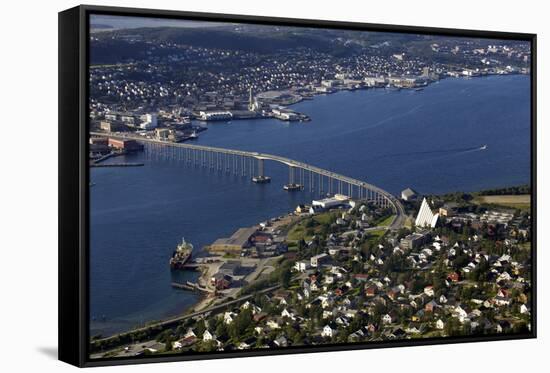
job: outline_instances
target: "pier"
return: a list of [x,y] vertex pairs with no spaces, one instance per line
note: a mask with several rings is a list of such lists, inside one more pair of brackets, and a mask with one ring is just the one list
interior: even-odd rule
[[372,184],[305,163],[284,157],[270,154],[183,143],[176,143],[163,141],[130,134],[114,134],[98,132],[91,132],[90,135],[121,139],[132,139],[144,144],[144,149],[146,153],[172,160],[176,160],[191,165],[238,176],[248,176],[252,180],[266,182],[271,179],[265,173],[265,161],[276,162],[288,166],[289,170],[289,179],[285,186],[291,186],[288,190],[297,191],[307,189],[311,192],[318,192],[320,196],[328,194],[341,194],[352,198],[366,200],[382,208],[392,208],[396,215],[395,219],[390,225],[390,229],[399,229],[404,223],[404,209],[400,201],[390,193]]
[[214,291],[200,286],[199,284],[190,282],[191,281],[186,281],[185,283],[173,282],[171,283],[172,287],[184,290],[197,291],[203,292],[206,293],[214,293]]
[[107,164],[101,163],[92,163],[91,162],[90,167],[139,167],[144,166],[144,163],[139,163],[125,162],[123,163],[111,163]]

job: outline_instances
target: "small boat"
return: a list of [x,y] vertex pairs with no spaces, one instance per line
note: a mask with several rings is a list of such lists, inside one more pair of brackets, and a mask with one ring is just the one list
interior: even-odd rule
[[198,139],[199,136],[198,135],[196,131],[193,131],[189,136],[190,139]]
[[303,189],[303,186],[299,184],[294,183],[290,183],[283,186],[283,189],[287,191],[299,191]]
[[416,88],[415,91],[418,92],[422,91],[425,89],[423,88]]
[[487,144],[482,145],[479,149],[482,150],[486,150],[487,148]]
[[265,183],[269,183],[271,182],[271,178],[267,176],[254,176],[252,179],[253,182],[256,183],[262,184]]

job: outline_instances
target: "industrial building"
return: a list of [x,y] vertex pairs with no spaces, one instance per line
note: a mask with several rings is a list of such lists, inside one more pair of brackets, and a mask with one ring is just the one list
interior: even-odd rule
[[328,209],[346,205],[350,204],[349,203],[349,197],[342,195],[338,194],[333,197],[323,199],[319,200],[313,200],[312,203],[312,207],[314,208],[316,207],[324,209]]
[[206,121],[217,121],[230,120],[233,118],[233,114],[231,112],[227,111],[214,111],[210,112],[204,111],[200,111],[200,119]]
[[109,138],[108,143],[108,145],[112,148],[113,148],[126,151],[138,151],[143,149],[143,145],[134,140],[128,139],[119,139]]
[[419,247],[425,243],[427,239],[428,236],[426,234],[418,233],[414,233],[406,236],[407,237],[402,238],[400,242],[400,246],[402,249],[413,250]]
[[401,199],[405,201],[413,201],[417,199],[418,195],[418,193],[414,190],[410,188],[405,188],[401,193]]
[[100,124],[100,128],[102,131],[109,132],[115,132],[126,131],[127,129],[126,125],[122,122],[117,120],[113,121],[101,121]]
[[108,139],[104,137],[91,137],[89,140],[89,151],[92,153],[106,153],[110,152],[110,149],[108,145]]
[[248,247],[250,244],[250,239],[255,232],[257,231],[257,227],[250,227],[246,228],[241,228],[236,231],[231,237],[227,238],[223,238],[217,239],[214,243],[209,246],[209,251],[214,252],[220,252],[239,253],[244,248]]

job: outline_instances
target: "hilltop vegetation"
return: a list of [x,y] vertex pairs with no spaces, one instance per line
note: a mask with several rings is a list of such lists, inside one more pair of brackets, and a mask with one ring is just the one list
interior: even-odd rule
[[[457,55],[437,52],[432,48],[432,44],[449,46],[466,42],[484,47],[495,41],[480,39],[468,39],[425,35],[379,32],[372,32],[345,30],[249,25],[228,25],[219,27],[195,28],[164,27],[109,30],[95,33],[92,41],[91,56],[92,64],[120,62],[130,59],[141,59],[149,55],[154,51],[154,55],[160,57],[177,52],[176,45],[190,47],[248,52],[270,55],[280,52],[306,49],[336,57],[343,57],[365,53],[387,57],[397,53],[404,53],[417,58],[428,58],[440,63],[457,62]],[[156,47],[162,44],[169,44],[161,48]]]

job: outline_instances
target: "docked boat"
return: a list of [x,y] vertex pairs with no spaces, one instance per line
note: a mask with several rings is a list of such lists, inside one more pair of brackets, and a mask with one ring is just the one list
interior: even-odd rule
[[184,238],[182,238],[182,243],[178,244],[176,249],[173,253],[171,258],[169,262],[171,269],[183,269],[185,264],[191,259],[192,255],[193,245],[186,242]]
[[254,183],[264,184],[265,183],[269,183],[271,182],[271,178],[267,176],[255,176],[251,178]]
[[298,191],[302,190],[303,186],[299,184],[293,183],[289,184],[287,184],[283,186],[283,189],[287,191]]

